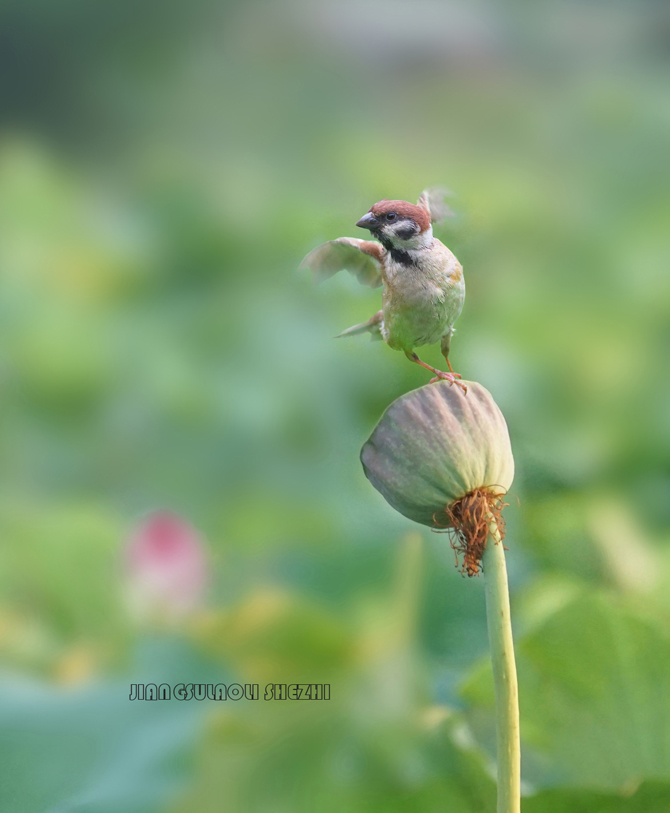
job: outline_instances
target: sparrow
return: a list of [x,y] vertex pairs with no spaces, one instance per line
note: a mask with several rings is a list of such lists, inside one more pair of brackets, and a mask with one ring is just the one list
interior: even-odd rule
[[[449,353],[455,322],[464,307],[465,289],[462,266],[452,252],[433,235],[432,224],[441,222],[451,213],[445,203],[443,190],[435,188],[423,191],[416,205],[406,201],[385,199],[374,204],[355,225],[368,231],[378,241],[341,237],[318,246],[305,257],[300,267],[312,272],[318,283],[346,268],[363,284],[373,288],[382,286],[382,308],[367,321],[344,330],[338,337],[370,333],[373,339],[383,339],[392,349],[403,351],[408,359],[433,373],[430,383],[443,379],[468,391],[450,364]],[[416,353],[414,348],[438,343],[450,372],[443,372],[422,361]]]

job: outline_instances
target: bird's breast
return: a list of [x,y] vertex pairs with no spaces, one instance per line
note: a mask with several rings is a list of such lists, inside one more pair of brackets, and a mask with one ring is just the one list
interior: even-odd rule
[[395,349],[407,350],[421,345],[436,343],[451,326],[461,312],[464,296],[464,286],[461,266],[451,252],[443,246],[447,255],[428,256],[410,266],[387,262],[384,272],[383,310],[384,314],[384,337],[388,344]]

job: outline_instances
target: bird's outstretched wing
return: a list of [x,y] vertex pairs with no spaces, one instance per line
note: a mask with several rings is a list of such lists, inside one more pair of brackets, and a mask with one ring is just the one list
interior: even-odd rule
[[340,270],[347,270],[357,278],[361,284],[374,288],[379,287],[382,283],[380,264],[383,257],[384,249],[379,243],[353,238],[341,237],[318,246],[305,257],[299,268],[310,270],[313,274],[315,281],[320,282],[331,277]]
[[441,223],[448,217],[454,216],[454,213],[446,203],[445,198],[453,193],[442,187],[433,187],[423,191],[416,204],[428,210],[431,216],[431,221],[438,224]]

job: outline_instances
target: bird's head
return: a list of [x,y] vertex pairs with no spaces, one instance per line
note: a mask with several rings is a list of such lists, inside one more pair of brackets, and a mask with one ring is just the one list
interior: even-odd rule
[[432,240],[431,213],[426,207],[399,200],[382,200],[372,206],[370,210],[355,225],[369,230],[372,236],[376,238],[388,249],[405,250],[415,250],[427,247]]

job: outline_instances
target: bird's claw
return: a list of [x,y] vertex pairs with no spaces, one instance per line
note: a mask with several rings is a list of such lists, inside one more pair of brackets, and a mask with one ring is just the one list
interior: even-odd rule
[[441,371],[438,371],[437,375],[430,380],[429,384],[435,383],[441,380],[447,380],[451,384],[457,384],[463,391],[465,395],[467,392],[467,386],[459,380],[462,375],[455,373],[449,373]]

